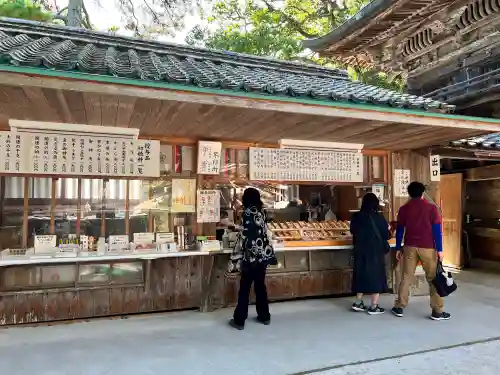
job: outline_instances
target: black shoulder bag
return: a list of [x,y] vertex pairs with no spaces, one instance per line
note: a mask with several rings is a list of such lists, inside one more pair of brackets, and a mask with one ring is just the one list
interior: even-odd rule
[[386,254],[389,253],[390,249],[390,246],[388,242],[383,239],[371,215],[370,214],[369,218],[373,229],[378,240],[381,241],[383,248]]

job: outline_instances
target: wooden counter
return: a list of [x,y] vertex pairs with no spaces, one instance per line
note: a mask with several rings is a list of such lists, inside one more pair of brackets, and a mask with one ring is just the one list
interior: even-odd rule
[[[150,254],[144,254],[140,257],[131,258],[112,256],[78,259],[65,258],[35,259],[20,261],[2,260],[9,263],[0,268],[0,325],[44,322],[131,314],[193,309],[209,311],[235,304],[239,281],[238,276],[225,277],[230,251],[212,253],[205,252],[162,254],[155,258]],[[269,269],[267,282],[270,301],[277,301],[308,297],[350,294],[352,273],[352,254],[351,245],[338,245],[313,248],[299,246],[276,249],[279,265]]]

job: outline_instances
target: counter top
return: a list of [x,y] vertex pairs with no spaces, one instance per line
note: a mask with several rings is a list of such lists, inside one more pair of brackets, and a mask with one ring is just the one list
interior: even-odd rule
[[95,255],[75,256],[60,255],[58,254],[52,256],[47,255],[15,256],[3,256],[0,260],[0,267],[5,266],[32,264],[45,264],[62,263],[85,262],[113,261],[120,260],[147,260],[165,258],[209,255],[211,255],[211,252],[202,251],[178,251],[180,252],[164,253],[142,253],[120,254]]
[[[225,249],[220,251],[182,251],[167,253],[141,253],[137,252],[128,254],[110,254],[102,255],[92,254],[87,255],[71,256],[59,254],[52,255],[8,256],[4,256],[0,258],[0,267],[19,265],[38,264],[73,263],[98,262],[102,261],[105,262],[125,260],[152,260],[156,259],[195,256],[205,256],[221,254],[230,254],[233,249]],[[308,246],[286,247],[281,247],[275,248],[275,252],[293,251],[340,250],[351,249],[353,245],[335,245],[331,246],[318,246],[312,247]],[[395,246],[391,243],[391,247]]]
[[[3,256],[0,260],[0,267],[17,265],[34,264],[74,263],[94,262],[105,261],[103,262],[126,260],[152,260],[156,259],[195,256],[205,256],[221,254],[229,254],[233,251],[230,249],[225,249],[221,251],[183,251],[167,253],[142,253],[97,255],[71,256],[58,254],[54,255],[10,256]],[[337,246],[299,247],[276,248],[275,252],[292,251],[334,250],[339,250],[353,248],[349,245],[346,246],[341,245]]]

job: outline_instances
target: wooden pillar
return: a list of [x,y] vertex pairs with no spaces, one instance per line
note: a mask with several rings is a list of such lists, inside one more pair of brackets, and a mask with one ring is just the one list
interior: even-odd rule
[[0,227],[4,226],[3,225],[3,219],[4,213],[3,215],[4,210],[5,192],[6,185],[5,180],[5,176],[1,176],[3,177],[0,177]]
[[125,207],[125,234],[129,236],[130,238],[130,180],[126,179],[126,186]]
[[[148,232],[152,233],[153,231],[154,233],[154,227],[153,214],[151,209],[149,210],[148,211]],[[153,184],[150,182],[152,181],[148,181],[149,186],[148,187],[148,198],[150,204],[153,199]]]
[[108,179],[104,179],[103,182],[101,192],[101,206],[100,208],[101,216],[100,237],[105,237],[106,226],[106,222],[105,218],[106,214],[105,208],[106,200],[106,194],[108,186]]
[[23,217],[22,240],[22,247],[26,249],[28,247],[28,243],[29,227],[28,229],[29,223],[28,219],[29,197],[29,177],[24,177],[24,182],[23,180],[24,185],[23,188],[24,192],[23,211]]
[[52,178],[51,183],[51,195],[50,216],[50,234],[55,234],[55,220],[56,200],[56,190],[57,178]]
[[82,179],[78,177],[78,185],[77,190],[78,188],[77,203],[77,207],[76,212],[77,216],[76,223],[76,235],[79,236],[81,231],[81,224],[82,204]]

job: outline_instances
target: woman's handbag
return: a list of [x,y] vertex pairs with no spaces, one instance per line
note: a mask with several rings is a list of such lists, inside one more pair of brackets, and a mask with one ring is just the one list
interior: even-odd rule
[[436,277],[433,279],[432,283],[436,289],[437,293],[440,297],[446,297],[453,293],[453,292],[457,290],[457,286],[452,276],[451,272],[446,272],[441,261],[438,260],[436,271]]
[[375,234],[384,247],[383,247],[386,254],[390,252],[390,246],[388,242],[383,239],[372,217],[370,216],[369,218],[373,229],[375,233]]

